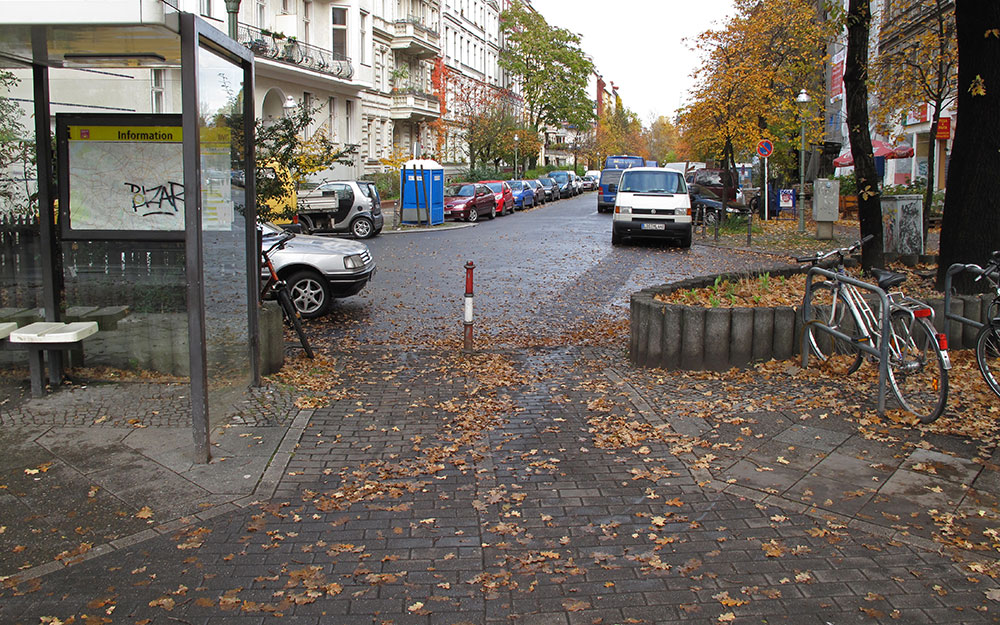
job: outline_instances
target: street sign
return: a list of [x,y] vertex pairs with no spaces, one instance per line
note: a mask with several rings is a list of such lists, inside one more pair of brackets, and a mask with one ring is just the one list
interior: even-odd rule
[[764,158],[768,158],[773,152],[773,143],[769,140],[765,139],[758,142],[757,147],[757,152],[760,157]]

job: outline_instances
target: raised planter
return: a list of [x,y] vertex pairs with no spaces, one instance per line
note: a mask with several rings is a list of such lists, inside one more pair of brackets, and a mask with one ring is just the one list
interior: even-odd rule
[[[632,295],[630,305],[631,312],[629,358],[633,364],[644,367],[689,370],[727,370],[734,367],[742,368],[756,362],[797,358],[799,354],[802,325],[798,307],[714,308],[665,303],[654,299],[658,295],[667,295],[676,291],[710,287],[719,278],[736,280],[746,275],[719,274],[689,279],[645,289]],[[952,321],[945,322],[942,299],[927,302],[935,310],[935,327],[949,334],[949,349],[973,348],[977,330],[971,326]],[[992,295],[978,295],[952,298],[951,312],[979,322],[985,317]],[[789,276],[807,271],[808,267],[769,270],[771,277]]]

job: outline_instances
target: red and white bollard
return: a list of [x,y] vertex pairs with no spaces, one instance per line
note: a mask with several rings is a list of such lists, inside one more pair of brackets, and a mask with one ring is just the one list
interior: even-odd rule
[[473,271],[475,267],[474,263],[470,260],[465,264],[466,274],[466,285],[464,305],[464,346],[463,351],[470,354],[473,350]]

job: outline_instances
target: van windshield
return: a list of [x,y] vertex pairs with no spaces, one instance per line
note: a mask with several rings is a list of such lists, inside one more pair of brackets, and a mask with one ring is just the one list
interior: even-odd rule
[[663,171],[632,171],[624,170],[619,190],[623,192],[656,193],[672,194],[685,192],[683,180],[677,172]]

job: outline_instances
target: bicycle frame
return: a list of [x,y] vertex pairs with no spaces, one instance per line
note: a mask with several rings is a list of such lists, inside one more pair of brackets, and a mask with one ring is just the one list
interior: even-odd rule
[[[811,310],[812,283],[815,275],[819,275],[836,282],[838,290],[843,289],[849,296],[847,300],[860,330],[869,339],[864,342],[822,324],[814,324],[816,329],[857,346],[860,350],[878,359],[878,414],[884,417],[886,404],[886,392],[888,380],[889,341],[878,340],[873,343],[870,328],[890,328],[890,303],[887,294],[879,287],[853,278],[844,274],[814,266],[809,269],[806,278],[806,288],[803,303],[803,319],[809,319]],[[860,294],[859,289],[870,291],[877,295],[881,304],[881,321],[877,320],[871,308]],[[810,350],[803,336],[802,343],[802,367],[807,369]],[[870,320],[858,317],[858,309],[866,311],[867,318],[876,322],[869,327]],[[860,304],[851,300],[855,298]]]

